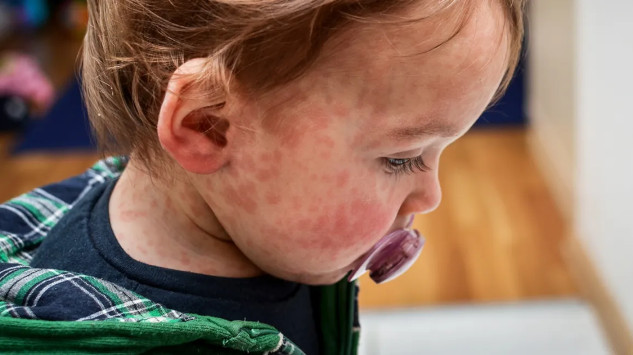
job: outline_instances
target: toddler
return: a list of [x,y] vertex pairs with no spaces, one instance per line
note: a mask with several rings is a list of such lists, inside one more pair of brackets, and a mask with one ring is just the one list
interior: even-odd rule
[[[422,238],[410,228],[414,214],[432,211],[440,202],[439,159],[443,149],[466,132],[492,100],[504,90],[515,68],[522,38],[522,0],[148,0],[88,1],[90,21],[83,49],[83,86],[90,119],[103,151],[122,158],[105,159],[83,175],[32,192],[3,205],[0,232],[5,244],[0,279],[0,325],[19,330],[0,337],[0,344],[40,349],[103,351],[191,350],[225,353],[355,353],[358,332],[354,279],[368,269],[376,282],[388,281],[406,269],[421,250]],[[40,336],[43,329],[56,337]]]

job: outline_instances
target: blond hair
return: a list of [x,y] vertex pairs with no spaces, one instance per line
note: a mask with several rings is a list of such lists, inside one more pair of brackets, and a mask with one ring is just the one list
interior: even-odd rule
[[[193,58],[208,58],[206,75],[197,79],[207,85],[212,100],[214,91],[220,95],[227,88],[229,72],[240,83],[256,91],[266,90],[297,78],[315,61],[325,41],[356,21],[368,21],[420,2],[415,0],[180,0],[124,0],[108,1],[88,0],[89,16],[88,30],[84,42],[82,65],[84,95],[92,127],[103,153],[127,155],[134,153],[151,171],[152,161],[163,156],[156,132],[157,118],[169,79],[175,70],[186,61]],[[510,32],[510,56],[500,92],[506,87],[517,65],[523,34],[523,9],[525,0],[498,0],[503,3]],[[442,0],[446,7],[461,0]]]

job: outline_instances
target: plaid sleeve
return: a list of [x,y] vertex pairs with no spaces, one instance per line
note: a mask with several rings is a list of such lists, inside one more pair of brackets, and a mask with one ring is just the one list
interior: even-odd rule
[[109,320],[124,322],[153,322],[186,321],[194,318],[179,312],[167,309],[160,305],[131,291],[109,282],[85,275],[57,270],[32,268],[23,265],[6,263],[0,265],[0,316],[7,316],[17,318],[74,321]]

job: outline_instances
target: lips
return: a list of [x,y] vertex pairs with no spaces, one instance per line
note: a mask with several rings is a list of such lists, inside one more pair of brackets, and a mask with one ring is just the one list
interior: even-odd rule
[[409,269],[419,256],[426,240],[420,235],[418,231],[409,229],[412,225],[413,219],[411,216],[406,229],[399,229],[388,234],[376,243],[369,252],[358,261],[357,264],[348,277],[348,281],[353,281],[369,270],[371,279],[378,284],[389,281],[397,277]]

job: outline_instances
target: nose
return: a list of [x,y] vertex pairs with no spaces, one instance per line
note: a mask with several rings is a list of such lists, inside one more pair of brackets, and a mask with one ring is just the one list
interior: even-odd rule
[[442,194],[437,172],[428,172],[423,174],[415,181],[415,185],[411,192],[407,197],[400,208],[399,215],[403,215],[423,213],[428,213],[436,209],[441,202]]

